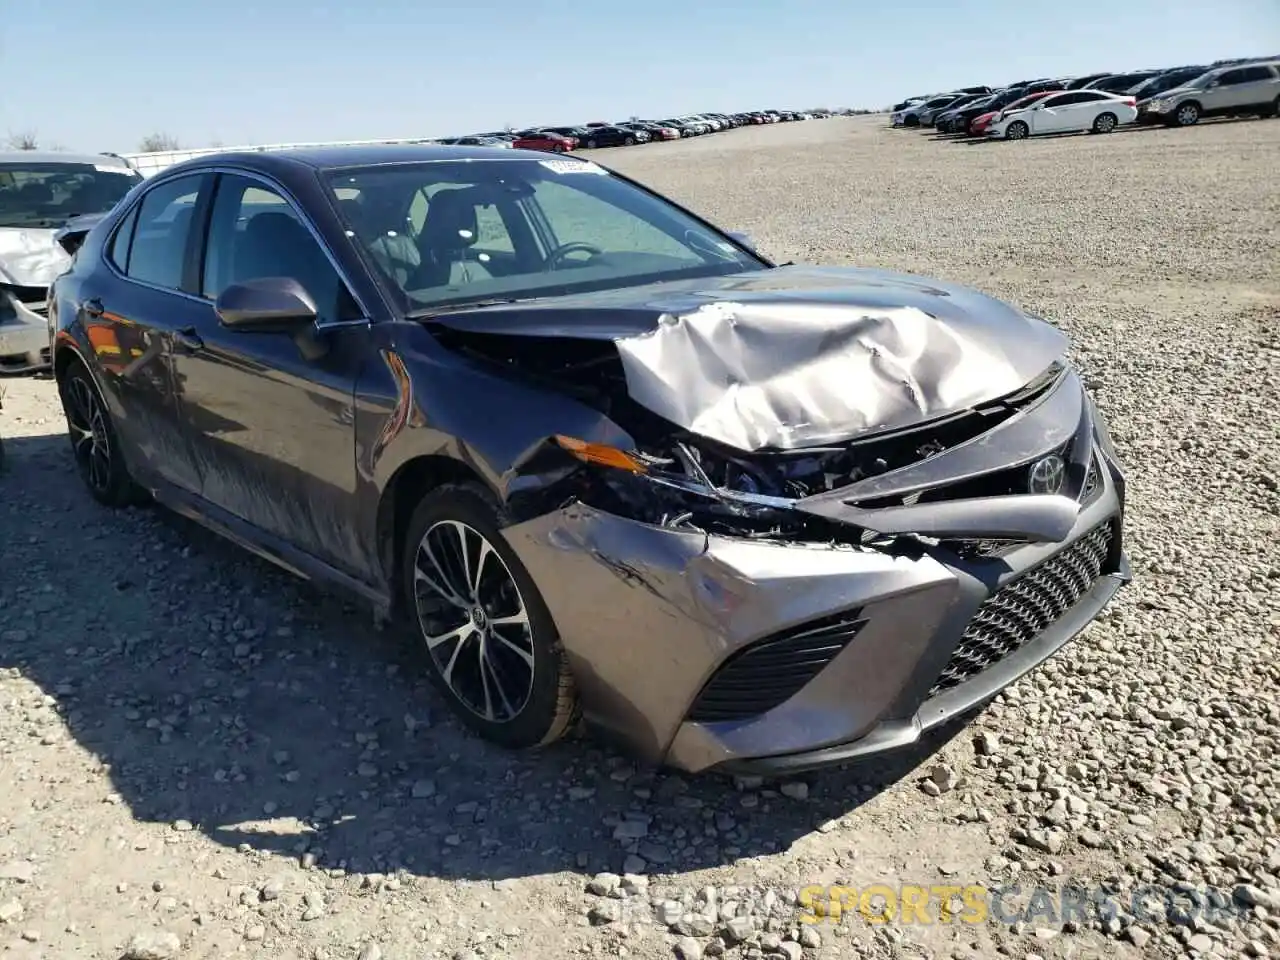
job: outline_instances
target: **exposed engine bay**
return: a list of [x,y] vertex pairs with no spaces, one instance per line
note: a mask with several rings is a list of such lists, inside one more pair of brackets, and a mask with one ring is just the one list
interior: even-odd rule
[[[839,443],[794,450],[743,451],[678,427],[635,402],[628,393],[624,371],[613,345],[606,341],[467,333],[437,327],[433,332],[445,345],[483,363],[499,365],[505,373],[567,394],[601,412],[633,436],[638,449],[631,451],[595,450],[564,436],[550,441],[579,462],[548,471],[563,476],[554,483],[557,494],[656,525],[687,526],[725,535],[858,544],[874,543],[876,535],[845,524],[791,509],[795,502],[921,462],[981,436],[1041,398],[1057,384],[1065,368],[1057,362],[1012,395],[908,428],[875,433]],[[919,491],[909,503],[935,496],[995,496],[1016,492],[996,463],[987,483],[964,483],[965,490]],[[538,456],[539,466],[527,461],[524,468],[541,470],[552,465]],[[580,469],[583,462],[601,469]]]

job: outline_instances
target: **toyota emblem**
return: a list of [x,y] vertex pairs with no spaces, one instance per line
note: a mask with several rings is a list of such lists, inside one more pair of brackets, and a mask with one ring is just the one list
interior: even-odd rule
[[1028,473],[1028,488],[1030,493],[1044,495],[1055,495],[1061,491],[1066,475],[1066,464],[1062,457],[1055,454],[1043,458],[1032,465]]

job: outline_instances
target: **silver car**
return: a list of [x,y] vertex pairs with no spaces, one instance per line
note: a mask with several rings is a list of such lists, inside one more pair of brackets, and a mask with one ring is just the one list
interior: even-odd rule
[[107,212],[143,178],[124,161],[113,156],[21,151],[0,154],[0,373],[26,373],[47,367],[49,363],[49,333],[46,311],[49,284],[70,264],[70,257],[55,240],[56,232],[71,220]]
[[1195,124],[1203,117],[1230,115],[1280,116],[1280,60],[1223,67],[1212,70],[1177,88],[1167,91],[1143,104],[1141,110],[1148,122],[1155,120],[1174,126],[1187,126]]

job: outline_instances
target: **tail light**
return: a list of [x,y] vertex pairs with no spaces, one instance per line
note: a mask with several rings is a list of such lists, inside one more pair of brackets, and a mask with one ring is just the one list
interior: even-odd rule
[[1131,106],[1136,106],[1136,98],[1131,96],[1132,97],[1126,97],[1123,102]]

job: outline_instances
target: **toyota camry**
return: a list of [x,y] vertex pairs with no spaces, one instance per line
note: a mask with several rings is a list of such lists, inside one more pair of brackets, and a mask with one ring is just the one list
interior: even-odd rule
[[782,773],[834,764],[913,743],[927,729],[968,714],[1079,634],[1130,576],[1121,541],[1126,482],[1115,448],[1056,327],[1014,307],[950,283],[871,270],[772,264],[749,241],[590,161],[511,149],[381,145],[211,156],[176,165],[137,186],[97,226],[61,235],[74,260],[52,287],[53,360],[75,461],[88,492],[107,507],[156,500],[300,575],[357,593],[401,629],[443,697],[483,738],[517,749],[549,743],[584,720],[648,760],[685,769]]

